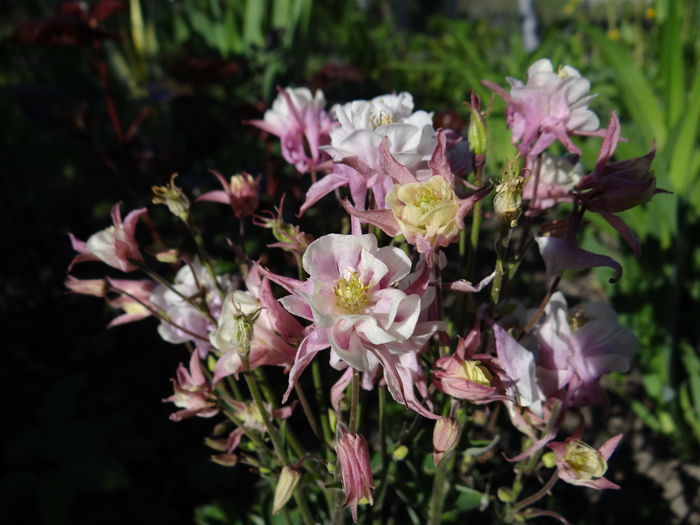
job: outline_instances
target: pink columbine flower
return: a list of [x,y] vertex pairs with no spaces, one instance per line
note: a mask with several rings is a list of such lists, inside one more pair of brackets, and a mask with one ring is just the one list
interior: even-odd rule
[[413,97],[405,92],[398,95],[382,95],[369,101],[358,100],[333,108],[339,124],[330,134],[331,144],[324,148],[332,157],[334,162],[333,172],[310,187],[300,210],[301,214],[321,198],[338,187],[348,185],[354,205],[359,209],[365,209],[367,192],[371,189],[375,203],[380,209],[385,207],[385,196],[391,188],[392,182],[380,169],[379,145],[386,139],[391,152],[401,164],[412,170],[423,167],[435,148],[434,129],[432,123],[432,114],[422,111],[413,111]]
[[469,333],[466,338],[460,339],[454,354],[440,358],[435,362],[432,376],[433,382],[437,389],[448,395],[460,399],[468,400],[477,404],[481,404],[499,400],[508,399],[503,395],[504,389],[499,376],[504,372],[499,369],[492,356],[485,354],[478,354],[477,350],[481,339],[479,328],[475,327]]
[[139,280],[108,279],[110,290],[115,292],[119,295],[115,298],[107,299],[107,303],[112,307],[123,310],[124,313],[114,318],[108,325],[109,328],[116,326],[140,320],[148,317],[152,315],[152,311],[148,308],[151,295],[156,286],[155,282],[147,279]]
[[326,103],[323,91],[317,90],[314,95],[307,87],[278,89],[279,94],[273,103],[272,108],[266,111],[263,120],[254,120],[249,123],[280,138],[282,154],[285,160],[296,167],[300,173],[317,170],[324,161],[324,154],[320,148],[330,142],[329,133],[334,125],[332,120],[324,108]]
[[357,523],[357,508],[359,503],[373,503],[372,490],[375,486],[372,475],[367,443],[363,435],[344,431],[336,443],[335,448],[340,464],[343,488],[346,495],[344,507],[350,506],[353,520]]
[[302,264],[310,279],[304,282],[269,273],[269,278],[293,293],[279,300],[287,310],[314,323],[299,347],[289,377],[289,386],[283,400],[286,400],[302,372],[318,352],[329,347],[344,361],[359,371],[369,371],[374,357],[381,363],[390,392],[396,400],[427,417],[437,417],[416,401],[413,395],[413,377],[405,367],[396,367],[403,353],[418,353],[441,325],[433,321],[418,322],[421,312],[430,305],[418,295],[406,293],[397,287],[410,272],[411,262],[403,251],[395,247],[378,247],[375,235],[349,235],[329,234],[313,242],[304,254]]
[[171,379],[175,393],[162,401],[171,402],[182,409],[170,415],[171,420],[176,421],[195,416],[206,418],[212,417],[219,412],[210,386],[202,371],[199,357],[196,351],[191,356],[188,371],[182,363],[178,366],[176,379]]
[[529,199],[528,214],[530,215],[539,213],[561,202],[570,202],[574,199],[572,192],[583,176],[583,167],[581,163],[573,163],[566,157],[556,157],[545,152],[539,159],[538,175],[531,175],[526,180],[523,191],[523,199]]
[[570,134],[595,134],[599,127],[599,119],[587,106],[594,95],[589,95],[590,82],[581,76],[577,70],[569,66],[563,66],[556,73],[549,59],[540,59],[532,64],[528,70],[527,84],[508,76],[507,80],[511,87],[510,93],[491,81],[483,81],[483,84],[490,88],[508,103],[507,114],[507,124],[511,128],[513,144],[518,144],[518,149],[523,156],[536,156],[558,139],[571,153],[580,155],[581,151],[569,139]]
[[620,139],[620,124],[617,115],[613,111],[599,154],[594,171],[582,179],[576,188],[582,204],[588,209],[602,215],[623,237],[638,258],[640,252],[639,241],[623,220],[614,214],[647,202],[657,193],[669,193],[664,190],[656,188],[656,178],[650,166],[655,154],[654,148],[647,155],[619,162],[610,162],[612,156]]
[[532,332],[536,339],[538,351],[537,370],[540,385],[546,396],[550,396],[566,388],[566,398],[568,406],[583,406],[600,402],[602,394],[598,381],[600,377],[613,371],[627,372],[631,365],[631,361],[638,348],[638,343],[631,330],[618,324],[616,314],[608,304],[599,301],[586,303],[573,309],[569,309],[563,294],[556,291],[545,309],[544,316]]
[[259,266],[254,266],[245,279],[247,291],[239,290],[233,291],[226,298],[219,319],[218,327],[210,335],[210,341],[221,355],[215,368],[214,383],[231,374],[238,374],[241,367],[240,350],[232,338],[235,328],[235,314],[251,315],[259,311],[254,323],[250,345],[249,361],[251,368],[267,365],[292,366],[298,344],[303,337],[303,328],[299,322],[283,308],[273,295],[268,278],[260,275]]
[[196,199],[198,201],[207,201],[228,204],[231,208],[236,218],[241,219],[251,216],[257,209],[259,201],[258,179],[253,178],[249,173],[244,173],[233,175],[229,182],[218,172],[214,170],[209,170],[216,176],[224,190],[216,190],[203,194]]
[[583,486],[600,490],[607,489],[617,489],[621,488],[604,477],[607,470],[607,462],[622,438],[622,434],[618,434],[608,440],[596,450],[596,449],[574,437],[568,438],[563,442],[550,442],[547,446],[553,450],[558,474],[563,481],[574,485]]
[[478,190],[468,197],[460,199],[455,192],[455,178],[445,154],[446,148],[446,140],[444,132],[439,130],[437,139],[438,143],[429,162],[429,175],[422,173],[421,180],[393,157],[385,140],[379,146],[379,160],[382,173],[394,184],[385,199],[389,209],[362,210],[352,206],[346,201],[342,205],[352,216],[380,227],[389,235],[394,236],[402,233],[408,242],[415,245],[418,252],[426,254],[427,261],[432,265],[432,253],[439,247],[446,247],[453,241],[464,226],[464,219],[475,203],[491,191],[490,185]]
[[[199,259],[195,258],[190,264],[185,265],[177,272],[173,286],[179,294],[164,285],[157,285],[149,299],[150,303],[164,312],[178,327],[166,322],[161,322],[158,328],[158,333],[165,341],[175,344],[190,342],[194,343],[203,359],[211,346],[209,340],[209,334],[215,328],[214,324],[205,313],[196,308],[182,297],[195,298],[200,302],[203,297],[212,315],[216,318],[221,310],[223,299],[209,273]],[[231,279],[227,276],[218,276],[218,280],[221,287],[225,290],[231,286]]]
[[145,207],[130,212],[122,223],[120,208],[121,202],[113,206],[111,213],[113,225],[92,235],[86,242],[78,240],[73,234],[69,233],[72,246],[79,254],[70,262],[69,271],[74,264],[85,261],[95,261],[99,260],[113,267],[126,272],[130,272],[139,268],[133,264],[133,261],[142,261],[142,256],[135,238],[135,229],[139,218],[148,211]]

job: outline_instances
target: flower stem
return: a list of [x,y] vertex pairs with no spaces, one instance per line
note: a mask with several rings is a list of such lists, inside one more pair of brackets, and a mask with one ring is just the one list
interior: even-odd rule
[[317,360],[313,360],[311,366],[316,400],[320,413],[321,426],[324,438],[328,446],[327,453],[327,460],[331,462],[332,458],[330,450],[333,443],[333,437],[328,414],[327,408],[324,402],[324,394],[320,369],[320,367]]
[[496,254],[497,258],[496,263],[496,274],[492,282],[491,295],[491,299],[494,306],[498,305],[503,284],[503,279],[506,272],[506,264],[508,248],[510,240],[511,232],[510,224],[502,223],[498,240],[496,242]]
[[352,385],[352,394],[350,411],[349,422],[348,427],[350,432],[355,433],[357,430],[357,416],[359,401],[359,371],[353,368]]
[[[471,228],[469,249],[467,257],[466,270],[466,276],[467,280],[473,280],[475,270],[476,256],[480,231],[481,215],[481,211],[482,205],[481,201],[477,201],[474,205],[472,213],[472,223]],[[481,187],[483,184],[483,162],[476,164],[475,170],[477,186]],[[461,251],[462,235],[460,237],[460,253]],[[462,229],[462,234],[466,231]]]
[[439,525],[441,522],[445,488],[446,476],[448,468],[452,466],[453,462],[453,458],[443,458],[438,464],[432,487],[431,499],[429,505],[429,518],[428,525]]
[[312,411],[305,394],[300,384],[295,382],[294,388],[301,405],[306,418],[312,431],[319,439],[325,446],[325,442],[322,437]]

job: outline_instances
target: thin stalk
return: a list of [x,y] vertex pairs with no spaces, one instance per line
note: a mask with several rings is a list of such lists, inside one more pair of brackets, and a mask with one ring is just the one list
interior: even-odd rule
[[320,367],[317,360],[313,360],[312,363],[312,373],[316,400],[320,413],[321,426],[324,438],[329,447],[327,451],[327,460],[332,461],[332,456],[329,448],[332,447],[333,441],[332,429],[330,427],[330,422],[327,409],[324,400],[324,394],[320,370]]
[[380,519],[384,500],[388,485],[388,477],[390,464],[387,451],[386,434],[386,387],[378,386],[379,420],[379,433],[380,451],[382,470],[377,497],[373,508],[376,518]]
[[537,310],[523,330],[523,332],[520,338],[524,337],[527,334],[532,330],[544,312],[545,309],[557,287],[561,279],[561,275],[555,278],[549,288],[547,293],[543,298]]
[[443,458],[443,460],[439,462],[433,483],[431,498],[429,505],[429,518],[428,525],[439,525],[441,522],[442,512],[444,500],[444,493],[447,470],[448,470],[448,464],[452,465],[452,458]]
[[321,435],[319,428],[307,399],[299,383],[295,383],[294,389],[302,407],[304,413],[312,431],[321,441],[324,445],[326,444],[324,440]]
[[[467,257],[466,270],[467,280],[473,280],[474,275],[480,230],[482,201],[477,201],[474,205],[472,213],[472,220],[469,249]],[[483,184],[483,162],[477,163],[475,171],[477,184],[480,188]],[[462,234],[465,234],[465,230],[462,230],[460,237],[460,255],[462,252],[461,244],[462,242]]]
[[349,431],[355,433],[357,430],[357,416],[359,401],[359,371],[353,368],[352,385],[352,394],[350,412],[349,423],[348,425]]
[[225,292],[217,278],[216,274],[214,271],[211,259],[206,251],[203,239],[198,230],[188,220],[184,222],[194,241],[201,259],[209,274],[211,279],[218,290],[222,298],[225,296]]
[[513,505],[512,509],[514,512],[524,508],[536,502],[546,495],[551,489],[558,480],[558,472],[559,471],[555,470],[550,478],[537,492],[526,498],[514,504]]

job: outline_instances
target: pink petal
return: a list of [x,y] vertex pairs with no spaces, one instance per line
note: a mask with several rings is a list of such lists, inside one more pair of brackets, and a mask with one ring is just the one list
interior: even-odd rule
[[323,197],[337,188],[348,183],[347,176],[332,173],[325,176],[310,187],[306,194],[306,198],[299,211],[298,216],[301,216],[310,207]]
[[399,234],[401,230],[391,210],[387,209],[379,210],[366,210],[368,211],[359,210],[351,205],[346,197],[341,203],[344,209],[351,215],[358,218],[362,221],[379,227],[388,235],[393,237]]
[[305,369],[310,363],[318,352],[330,347],[325,330],[314,328],[301,343],[297,351],[294,363],[290,371],[289,378],[288,387],[282,398],[282,404],[286,402],[294,386]]
[[443,130],[440,128],[437,132],[437,145],[428,164],[429,167],[434,175],[438,175],[442,177],[452,185],[454,185],[454,177],[448,160],[446,154],[446,138]]
[[635,257],[639,258],[641,253],[640,243],[639,240],[626,223],[619,217],[610,213],[601,211],[600,213],[622,236],[634,253]]
[[417,180],[413,174],[404,166],[397,161],[391,154],[388,143],[388,139],[386,136],[382,141],[379,147],[379,163],[381,168],[387,176],[389,176],[396,183],[401,184],[405,184],[417,182]]
[[538,237],[535,239],[539,247],[540,252],[545,262],[546,270],[547,274],[551,277],[558,276],[567,270],[578,270],[603,266],[607,266],[616,271],[616,277],[610,279],[610,282],[615,282],[619,280],[622,274],[622,266],[610,257],[586,251],[569,241],[555,237],[547,236],[545,237]]

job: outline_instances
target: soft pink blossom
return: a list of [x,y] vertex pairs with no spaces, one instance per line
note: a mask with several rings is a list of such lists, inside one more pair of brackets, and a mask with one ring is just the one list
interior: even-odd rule
[[201,369],[201,364],[197,352],[193,352],[191,356],[188,371],[182,363],[178,366],[176,379],[171,379],[175,393],[162,401],[171,402],[182,409],[170,415],[171,420],[176,421],[195,416],[206,418],[212,417],[219,412],[210,386]]
[[124,313],[116,317],[109,323],[108,327],[112,327],[140,320],[148,317],[152,315],[151,311],[148,307],[150,297],[156,286],[155,282],[147,279],[143,280],[134,280],[108,279],[110,290],[118,294],[116,298],[108,298],[107,303],[112,307],[123,310]]
[[400,283],[410,272],[411,264],[404,252],[394,247],[378,248],[375,235],[345,235],[331,234],[314,241],[303,255],[303,266],[310,278],[305,282],[269,273],[270,278],[293,293],[279,300],[291,313],[314,322],[298,349],[290,374],[285,400],[304,369],[318,352],[329,347],[344,361],[359,371],[370,370],[374,359],[381,363],[390,393],[399,402],[428,417],[436,417],[415,400],[413,378],[410,370],[399,365],[401,354],[419,352],[441,324],[433,321],[418,322],[422,311],[429,306],[416,294],[408,294],[400,289]]
[[575,69],[569,66],[563,66],[556,73],[549,59],[540,59],[532,64],[528,70],[526,83],[508,76],[507,80],[511,87],[510,93],[491,81],[482,81],[508,103],[507,114],[507,123],[512,131],[512,142],[517,145],[522,156],[535,156],[542,152],[558,139],[571,153],[580,155],[581,151],[569,139],[570,134],[593,134],[599,129],[599,119],[587,106],[593,96],[589,95],[590,83]]
[[86,242],[78,240],[72,233],[68,234],[74,249],[80,253],[71,262],[69,266],[69,272],[74,264],[85,261],[100,261],[125,272],[130,272],[139,268],[132,263],[142,261],[142,256],[135,238],[135,229],[140,216],[147,212],[147,208],[141,208],[130,212],[122,222],[120,208],[121,202],[113,206],[111,213],[113,225],[92,235]]
[[249,123],[280,138],[282,154],[285,160],[294,166],[301,173],[319,169],[324,160],[324,154],[320,147],[329,144],[329,133],[333,127],[333,122],[328,114],[324,109],[326,103],[322,90],[317,90],[314,94],[306,87],[294,88],[283,88],[278,88],[279,94],[273,103],[272,108],[266,111],[263,120],[254,120]]
[[68,275],[64,284],[71,293],[89,295],[100,297],[105,297],[107,290],[107,283],[105,279],[78,279],[71,275]]

